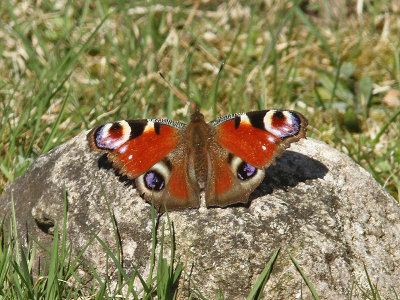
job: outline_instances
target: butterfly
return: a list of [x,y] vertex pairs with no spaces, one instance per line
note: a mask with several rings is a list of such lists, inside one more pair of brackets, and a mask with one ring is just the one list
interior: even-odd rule
[[200,197],[203,191],[207,207],[223,207],[237,203],[247,203],[249,195],[264,180],[265,170],[293,142],[305,137],[308,121],[301,113],[289,110],[264,110],[232,114],[218,118],[206,124],[203,114],[196,108],[188,124],[166,119],[150,119],[122,120],[101,125],[91,130],[87,136],[90,148],[107,154],[108,159],[119,173],[135,180],[136,186],[141,196],[149,202],[153,202],[156,208],[163,212],[164,206],[169,210],[179,210],[189,208],[196,208],[200,206]]

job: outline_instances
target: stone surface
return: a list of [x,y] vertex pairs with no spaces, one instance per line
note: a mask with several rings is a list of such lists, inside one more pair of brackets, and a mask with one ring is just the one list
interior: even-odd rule
[[[394,297],[393,289],[400,287],[400,210],[396,201],[363,169],[346,156],[323,143],[312,139],[306,139],[294,145],[267,171],[266,179],[253,194],[249,205],[224,208],[198,209],[170,212],[169,217],[174,225],[176,256],[186,267],[186,271],[191,274],[191,282],[184,284],[196,288],[209,299],[215,299],[219,289],[223,290],[226,299],[244,299],[275,250],[281,248],[280,252],[264,294],[264,299],[293,299],[297,298],[310,299],[311,295],[303,280],[290,259],[288,253],[293,255],[322,299],[347,299],[354,281],[368,290],[368,284],[364,264],[373,283],[377,285],[381,296]],[[62,222],[64,205],[63,188],[67,190],[68,208],[68,237],[72,242],[74,254],[82,249],[93,236],[89,228],[98,234],[116,254],[116,240],[112,224],[115,219],[120,237],[124,267],[130,274],[137,265],[143,276],[147,277],[151,250],[151,237],[152,225],[150,205],[140,198],[132,183],[116,175],[102,155],[89,150],[84,132],[73,139],[39,158],[29,169],[27,173],[13,182],[0,197],[0,217],[10,212],[12,194],[14,200],[20,235],[24,240],[27,231],[45,245],[50,245],[55,222]],[[97,268],[99,273],[105,272],[106,256],[104,249],[98,242],[93,242],[85,253],[84,258]],[[353,299],[361,299],[359,288],[354,288]],[[166,214],[160,216],[160,224],[166,223]],[[109,272],[113,279],[112,265]],[[165,241],[169,241],[167,229]],[[167,242],[165,253],[169,252]]]

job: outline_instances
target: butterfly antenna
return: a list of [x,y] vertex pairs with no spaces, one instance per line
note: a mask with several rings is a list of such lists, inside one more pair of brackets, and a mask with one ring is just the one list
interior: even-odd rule
[[200,113],[200,108],[198,103],[192,103],[192,106],[194,106],[194,110],[192,107],[192,111],[196,114]]

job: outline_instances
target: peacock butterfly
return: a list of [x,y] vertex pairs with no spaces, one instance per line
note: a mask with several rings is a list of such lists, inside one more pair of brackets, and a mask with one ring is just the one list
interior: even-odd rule
[[91,150],[107,153],[108,159],[119,173],[135,180],[136,185],[142,197],[156,206],[162,212],[165,205],[168,210],[175,210],[200,207],[200,194],[204,190],[206,205],[222,207],[236,203],[246,203],[250,194],[263,180],[266,168],[293,142],[305,137],[308,121],[301,113],[288,110],[266,110],[232,114],[217,119],[209,123],[204,122],[204,116],[196,109],[188,125],[180,122],[164,119],[151,119],[123,120],[101,125],[91,130],[87,136]]

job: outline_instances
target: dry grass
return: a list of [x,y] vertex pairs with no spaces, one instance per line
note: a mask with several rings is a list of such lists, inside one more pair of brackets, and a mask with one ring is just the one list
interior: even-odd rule
[[[331,0],[299,1],[227,1],[133,1],[19,1],[3,0],[0,10],[0,192],[13,180],[24,173],[35,158],[84,130],[109,120],[146,117],[167,117],[185,121],[190,114],[190,102],[197,102],[208,119],[227,113],[276,107],[299,110],[310,119],[309,136],[321,140],[346,153],[365,168],[398,200],[400,187],[400,56],[399,45],[400,23],[400,5],[398,1],[335,1]],[[22,273],[16,269],[15,278]],[[166,81],[158,75],[161,71]],[[26,280],[32,280],[27,272]],[[219,72],[222,62],[224,71]]]
[[[240,1],[231,1],[220,4],[216,1],[185,1],[180,4],[170,1],[153,2],[136,1],[135,5],[87,1],[51,3],[47,1],[5,1],[0,10],[0,75],[0,159],[0,191],[9,182],[24,172],[29,164],[41,153],[65,141],[82,130],[112,119],[143,117],[168,117],[185,120],[190,112],[188,102],[198,102],[209,119],[221,114],[272,107],[282,107],[299,110],[309,117],[311,125],[310,136],[324,141],[349,155],[368,170],[398,199],[400,166],[399,117],[386,124],[399,108],[399,94],[394,92],[394,101],[386,100],[388,92],[398,91],[400,74],[399,57],[400,9],[397,1],[379,1],[370,3],[360,0],[347,6],[334,1],[304,1],[296,8],[295,2],[254,1],[250,5]],[[217,96],[213,97],[212,92],[221,64],[225,60],[225,66],[220,78]],[[157,73],[162,73],[167,79],[184,97],[178,98]],[[91,35],[105,16],[107,20],[90,40]],[[64,100],[67,104],[56,125]]]

